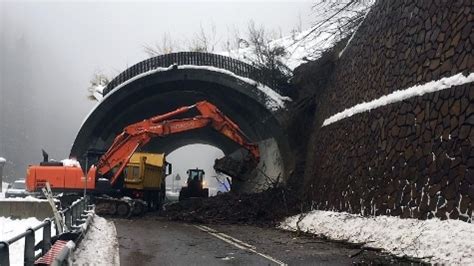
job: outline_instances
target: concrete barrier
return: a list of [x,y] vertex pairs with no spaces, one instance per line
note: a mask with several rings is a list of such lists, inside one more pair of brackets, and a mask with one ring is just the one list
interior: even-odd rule
[[15,218],[19,219],[20,218],[36,217],[39,221],[53,216],[53,213],[51,207],[47,201],[19,201],[15,199],[11,200],[6,199],[2,199],[0,202],[0,216]]

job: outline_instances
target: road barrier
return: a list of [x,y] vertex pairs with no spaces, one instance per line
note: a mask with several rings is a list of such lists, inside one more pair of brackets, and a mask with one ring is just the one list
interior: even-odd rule
[[[24,232],[6,241],[0,241],[0,266],[10,266],[10,253],[9,246],[23,238],[25,242],[24,253],[24,265],[34,265],[35,260],[46,254],[50,249],[52,245],[51,236],[52,218],[46,218],[42,223],[32,228],[29,228]],[[69,207],[64,210],[60,211],[62,217],[64,217],[67,231],[73,231],[81,228],[81,224],[85,223],[87,215],[83,212],[89,209],[89,206],[83,198],[73,203],[70,207]],[[42,240],[39,242],[41,245],[36,244],[35,237],[35,232],[40,229],[43,229]],[[35,251],[41,249],[41,253],[35,256]],[[56,235],[58,235],[58,229],[56,225]]]
[[30,217],[34,217],[38,219],[38,220],[42,220],[53,216],[53,213],[49,204],[46,200],[42,201],[19,201],[16,199],[9,201],[8,198],[0,200],[0,216],[9,217],[16,219],[26,218]]

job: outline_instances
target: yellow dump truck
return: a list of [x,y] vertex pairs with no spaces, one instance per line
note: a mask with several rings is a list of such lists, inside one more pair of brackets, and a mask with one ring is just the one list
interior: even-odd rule
[[165,154],[146,153],[142,152],[136,152],[130,159],[124,172],[124,188],[133,194],[134,198],[143,199],[147,204],[149,209],[156,209],[160,207],[165,197],[166,190],[165,179],[167,175],[171,174],[171,165],[166,161]]

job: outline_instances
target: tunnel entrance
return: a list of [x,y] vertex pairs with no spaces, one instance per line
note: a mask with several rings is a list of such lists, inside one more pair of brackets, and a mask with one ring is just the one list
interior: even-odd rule
[[[147,60],[129,68],[113,80],[104,91],[105,97],[88,116],[81,127],[71,150],[71,156],[76,158],[84,164],[86,151],[90,149],[106,150],[116,135],[128,125],[156,115],[168,112],[182,106],[187,106],[203,100],[213,103],[225,114],[235,121],[251,141],[259,144],[261,161],[249,178],[245,178],[234,187],[239,190],[257,191],[267,187],[272,179],[284,181],[290,171],[287,163],[288,143],[281,125],[281,115],[284,110],[282,97],[272,91],[268,92],[268,86],[248,80],[248,76],[255,75],[255,71],[244,74],[242,61],[238,64],[229,58],[231,64],[220,63],[223,69],[207,66],[177,65],[182,58],[176,56],[175,60],[155,58],[151,61]],[[239,146],[213,129],[205,128],[154,139],[145,146],[145,151],[169,154],[181,147],[192,144],[206,144],[218,148],[227,156],[239,156]],[[215,55],[206,54],[211,58],[203,57],[202,61],[190,62],[198,65],[202,63],[211,64]],[[228,70],[233,66],[242,77]],[[159,66],[168,63],[173,66],[165,68]]]
[[213,196],[230,190],[230,185],[227,179],[231,177],[218,173],[213,168],[214,160],[224,157],[225,155],[223,151],[213,146],[204,144],[193,144],[181,147],[167,155],[167,161],[173,165],[173,173],[166,178],[166,182],[167,192],[171,192],[173,193],[168,193],[176,198],[182,186],[186,186],[186,182],[188,177],[187,170],[199,168],[205,171],[204,187],[209,188],[209,196]]

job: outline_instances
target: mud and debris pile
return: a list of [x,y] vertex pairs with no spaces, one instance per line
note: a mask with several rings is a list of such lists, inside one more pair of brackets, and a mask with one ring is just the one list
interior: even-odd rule
[[242,224],[265,225],[273,226],[283,218],[300,212],[302,208],[301,200],[295,194],[284,188],[272,188],[259,193],[245,194],[227,193],[208,198],[199,198],[191,199],[171,204],[166,206],[162,214],[172,220],[201,223],[222,223]]

